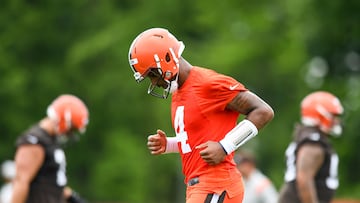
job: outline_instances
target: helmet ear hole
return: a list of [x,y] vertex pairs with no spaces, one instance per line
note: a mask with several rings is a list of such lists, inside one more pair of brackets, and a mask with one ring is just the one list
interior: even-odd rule
[[168,54],[167,52],[165,58],[166,62],[170,62],[171,60],[169,52]]
[[173,74],[169,71],[166,71],[165,74],[165,79],[169,79],[168,80],[172,77]]

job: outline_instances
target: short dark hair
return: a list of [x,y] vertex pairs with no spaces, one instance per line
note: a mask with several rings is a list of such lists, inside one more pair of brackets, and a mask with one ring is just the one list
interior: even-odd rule
[[255,164],[256,164],[256,160],[254,156],[251,152],[243,150],[240,150],[236,151],[234,156],[234,160],[236,164],[239,164],[243,163],[248,162]]

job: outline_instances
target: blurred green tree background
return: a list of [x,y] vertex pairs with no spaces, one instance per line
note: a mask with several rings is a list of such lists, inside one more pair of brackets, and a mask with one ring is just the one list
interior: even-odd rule
[[344,136],[332,141],[340,154],[340,187],[336,197],[360,198],[360,158],[357,149],[360,142],[360,35],[360,4],[358,0],[276,1],[190,0],[147,1],[143,0],[3,0],[0,4],[0,80],[1,128],[0,161],[13,158],[15,138],[26,128],[44,116],[48,104],[58,95],[64,93],[76,94],[86,102],[90,110],[90,123],[86,133],[79,142],[71,144],[66,150],[68,158],[68,173],[70,184],[91,202],[161,203],[184,202],[184,187],[180,161],[178,155],[151,156],[146,147],[147,136],[160,127],[170,135],[174,134],[170,123],[170,100],[157,99],[146,94],[147,85],[135,83],[128,61],[128,50],[133,38],[146,29],[153,27],[165,27],[186,44],[183,56],[192,64],[210,68],[222,73],[231,75],[272,105],[275,111],[275,119],[244,147],[255,152],[261,169],[273,180],[278,189],[282,184],[285,165],[284,160],[284,150],[291,139],[293,126],[299,119],[299,103],[304,96],[313,90],[325,90],[333,92],[341,99],[345,107],[344,124]]

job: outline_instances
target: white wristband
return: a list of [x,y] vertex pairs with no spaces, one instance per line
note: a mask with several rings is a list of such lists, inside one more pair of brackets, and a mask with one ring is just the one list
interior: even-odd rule
[[178,153],[179,151],[178,146],[177,142],[178,144],[178,142],[176,137],[168,137],[166,138],[167,140],[166,149],[164,153]]
[[229,132],[226,135],[220,142],[226,153],[229,154],[231,153],[247,142],[249,140],[257,135],[258,131],[257,127],[250,121],[245,119],[242,121]]

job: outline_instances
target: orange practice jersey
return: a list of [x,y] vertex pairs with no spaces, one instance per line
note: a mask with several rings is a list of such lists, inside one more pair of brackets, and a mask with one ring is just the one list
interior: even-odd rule
[[226,110],[226,105],[241,91],[247,91],[244,85],[232,78],[215,72],[215,71],[198,67],[193,67],[186,81],[172,96],[172,106],[171,110],[173,127],[174,127],[178,141],[178,145],[182,160],[182,168],[186,183],[192,178],[211,173],[215,171],[229,170],[234,169],[236,165],[233,160],[233,154],[227,156],[223,162],[215,166],[208,165],[200,156],[201,149],[195,149],[195,147],[208,141],[220,141],[229,131],[235,127],[239,116],[238,112]]

